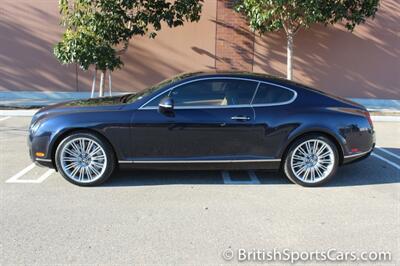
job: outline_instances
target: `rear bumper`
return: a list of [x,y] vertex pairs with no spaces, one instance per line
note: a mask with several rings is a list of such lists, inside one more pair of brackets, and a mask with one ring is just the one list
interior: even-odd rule
[[343,148],[344,154],[342,163],[345,164],[356,162],[364,159],[369,157],[369,156],[373,151],[375,147],[376,142],[376,138],[374,129],[368,123],[368,126],[362,127],[363,125],[356,127],[355,126],[345,134],[343,136],[346,142]]
[[343,160],[343,164],[347,164],[357,162],[362,160],[368,158],[373,151],[375,144],[374,144],[372,148],[369,150],[368,151],[355,154],[351,155],[344,156]]

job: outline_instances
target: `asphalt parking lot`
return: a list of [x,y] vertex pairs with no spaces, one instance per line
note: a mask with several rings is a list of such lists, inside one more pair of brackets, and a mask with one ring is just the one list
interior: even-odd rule
[[278,173],[260,171],[250,172],[190,171],[181,172],[161,171],[134,171],[116,172],[109,181],[100,187],[84,188],[72,185],[52,170],[32,165],[28,155],[26,142],[29,117],[0,117],[0,194],[1,198],[0,215],[0,264],[149,264],[238,264],[236,257],[229,261],[224,260],[222,254],[227,248],[235,252],[239,249],[289,249],[293,251],[330,250],[362,252],[367,251],[390,251],[392,260],[378,265],[400,265],[400,122],[375,122],[378,149],[367,159],[358,163],[341,167],[336,176],[327,186],[318,188],[304,188],[290,183]]

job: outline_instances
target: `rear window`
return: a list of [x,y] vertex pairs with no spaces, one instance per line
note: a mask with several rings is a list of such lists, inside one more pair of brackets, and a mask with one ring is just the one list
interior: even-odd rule
[[284,103],[289,101],[293,99],[294,95],[295,96],[293,91],[272,85],[264,83],[260,83],[260,85],[253,101],[252,104],[271,104]]

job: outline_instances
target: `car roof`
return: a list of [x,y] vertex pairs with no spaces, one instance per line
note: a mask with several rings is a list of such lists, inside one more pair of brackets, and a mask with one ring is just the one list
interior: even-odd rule
[[293,88],[298,89],[303,89],[329,97],[340,98],[340,100],[344,100],[337,96],[322,90],[311,87],[310,86],[286,79],[287,78],[275,76],[264,73],[252,72],[241,71],[229,70],[228,71],[222,70],[212,70],[210,71],[203,71],[182,73],[182,74],[176,76],[178,82],[185,81],[198,78],[205,77],[229,77],[244,78],[255,79],[257,80],[271,82],[279,85],[286,86],[293,89]]
[[300,87],[313,90],[320,91],[309,87],[303,84],[288,80],[286,78],[282,77],[275,76],[263,73],[253,72],[242,71],[228,70],[229,71],[223,70],[211,70],[209,71],[188,72],[180,74],[175,77],[177,81],[188,80],[200,78],[205,77],[203,78],[210,77],[227,77],[246,78],[260,80],[273,82],[277,84],[289,86],[294,87]]
[[211,70],[209,71],[205,71],[189,72],[180,74],[177,76],[182,78],[181,79],[185,78],[189,78],[210,77],[236,77],[262,79],[276,79],[284,81],[286,79],[262,73],[251,72],[241,71],[229,70],[231,71],[215,70]]

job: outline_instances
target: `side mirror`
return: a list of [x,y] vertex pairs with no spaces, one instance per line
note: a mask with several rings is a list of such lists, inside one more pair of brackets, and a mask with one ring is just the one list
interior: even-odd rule
[[174,106],[174,102],[172,98],[168,97],[166,97],[162,99],[159,104],[159,112],[165,114],[169,114],[173,113]]

